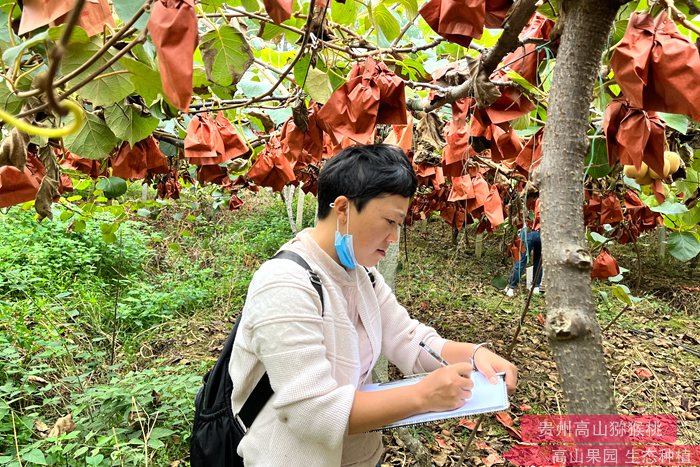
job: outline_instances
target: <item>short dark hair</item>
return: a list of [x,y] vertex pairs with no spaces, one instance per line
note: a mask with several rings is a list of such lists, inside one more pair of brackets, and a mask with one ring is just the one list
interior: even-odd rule
[[357,210],[361,211],[368,201],[376,197],[392,195],[399,195],[409,198],[413,196],[417,187],[417,178],[409,159],[400,147],[387,144],[375,144],[371,145],[359,145],[348,147],[327,161],[319,174],[318,185],[318,219],[325,219],[331,210],[330,204],[339,196],[345,196],[354,203]]

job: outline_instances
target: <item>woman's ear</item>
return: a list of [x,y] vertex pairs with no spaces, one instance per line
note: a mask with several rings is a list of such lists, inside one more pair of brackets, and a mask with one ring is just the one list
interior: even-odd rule
[[349,199],[345,196],[338,196],[335,200],[332,208],[335,213],[339,223],[343,224],[347,224],[347,218],[349,206]]

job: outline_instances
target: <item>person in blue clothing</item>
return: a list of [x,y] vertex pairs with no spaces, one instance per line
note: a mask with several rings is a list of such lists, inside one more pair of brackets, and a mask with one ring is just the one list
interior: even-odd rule
[[542,278],[541,243],[541,239],[539,230],[532,230],[525,226],[520,230],[520,238],[525,246],[525,250],[521,255],[520,260],[516,262],[511,272],[509,284],[505,290],[505,294],[509,297],[513,296],[518,285],[522,275],[525,271],[530,258],[532,258],[534,279],[534,285],[533,294],[539,294]]
[[521,253],[520,259],[515,263],[511,272],[508,286],[504,289],[504,293],[509,297],[513,297],[523,274],[526,270],[528,264],[532,259],[533,269],[533,276],[534,285],[533,294],[539,294],[542,289],[541,285],[542,277],[542,252],[540,232],[540,203],[539,194],[536,186],[528,183],[523,191],[526,196],[529,191],[529,198],[525,203],[535,216],[532,220],[528,220],[519,232],[519,237],[522,244],[526,248]]

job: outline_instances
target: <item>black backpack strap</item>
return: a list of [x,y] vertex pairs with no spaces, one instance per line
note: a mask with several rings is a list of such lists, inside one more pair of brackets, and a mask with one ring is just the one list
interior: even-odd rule
[[[234,416],[244,432],[250,427],[273,393],[266,371],[249,396],[239,412]],[[324,297],[320,277],[314,272],[306,261],[298,254],[289,250],[280,250],[270,259],[285,259],[293,261],[301,266],[308,272],[310,280],[314,288],[317,292],[321,301],[321,316],[323,316],[324,304]],[[238,321],[231,334],[235,335],[238,323]],[[233,339],[229,338],[232,346]]]
[[375,287],[376,283],[376,279],[374,273],[368,268],[364,266],[363,266],[366,271],[371,282],[373,288]]
[[318,294],[321,301],[321,316],[324,316],[324,295],[320,278],[316,272],[314,272],[307,262],[298,254],[289,250],[280,250],[270,259],[285,259],[293,261],[303,267],[307,272],[312,285]]

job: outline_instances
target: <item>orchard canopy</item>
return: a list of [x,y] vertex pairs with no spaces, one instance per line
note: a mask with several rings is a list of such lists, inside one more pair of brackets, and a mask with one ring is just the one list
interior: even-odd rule
[[[566,13],[566,2],[554,0],[344,0],[114,0],[0,0],[2,141],[0,152],[0,208],[19,204],[36,209],[39,219],[59,215],[79,231],[90,216],[112,216],[102,227],[105,238],[111,240],[128,210],[151,216],[165,200],[178,198],[180,191],[212,186],[218,202],[234,210],[241,206],[240,190],[281,189],[291,184],[313,194],[322,162],[348,145],[386,141],[401,146],[412,159],[420,181],[419,193],[412,203],[407,222],[422,220],[435,211],[457,231],[473,223],[477,232],[494,231],[506,220],[519,224],[538,211],[527,197],[537,180],[548,116],[548,98]],[[669,253],[687,262],[700,252],[700,189],[700,55],[698,51],[700,3],[694,0],[622,1],[601,60],[590,104],[585,161],[583,210],[589,238],[601,245],[612,239],[625,244],[662,225],[669,229]],[[134,179],[157,187],[157,199],[118,203]],[[594,264],[594,277],[610,277],[619,271],[614,259],[604,249]]]

